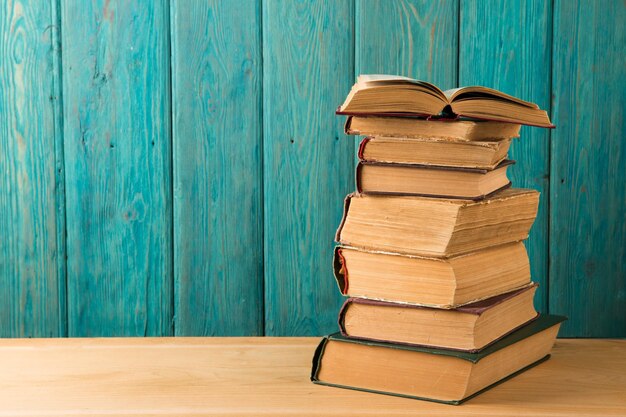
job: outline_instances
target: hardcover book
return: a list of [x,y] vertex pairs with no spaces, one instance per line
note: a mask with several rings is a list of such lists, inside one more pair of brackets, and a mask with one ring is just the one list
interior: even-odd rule
[[520,125],[512,123],[479,121],[440,119],[427,120],[423,118],[413,117],[359,116],[348,116],[344,126],[345,133],[349,135],[383,136],[388,137],[421,138],[435,138],[443,140],[482,141],[494,141],[519,137]]
[[476,168],[487,170],[492,170],[505,160],[511,143],[511,139],[504,139],[497,141],[477,141],[473,142],[456,140],[382,137],[367,137],[361,141],[358,152],[358,157],[361,161],[383,163],[412,164],[419,165]]
[[529,260],[523,242],[513,242],[447,258],[436,258],[368,250],[353,247],[341,246],[336,247],[334,252],[333,269],[335,278],[341,293],[346,296],[380,300],[449,309],[508,292],[528,285],[531,281]]
[[537,317],[537,313],[532,303],[536,288],[536,284],[518,290],[448,310],[397,303],[386,302],[359,298],[348,298],[339,313],[339,324],[342,335],[352,338],[436,347],[474,352],[482,349]]
[[489,169],[391,163],[359,162],[356,171],[356,184],[358,193],[379,194],[390,194],[413,195],[481,200],[511,185],[507,175],[507,168],[515,162],[506,159],[493,169]]
[[337,110],[337,114],[362,115],[388,115],[399,116],[414,115],[430,117],[448,114],[459,117],[515,123],[550,128],[554,127],[545,111],[540,109],[537,105],[493,89],[480,86],[470,86],[443,91],[429,83],[404,77],[385,75],[360,75],[343,104]]
[[561,323],[566,317],[550,315],[541,316],[477,353],[462,352],[446,349],[421,347],[353,339],[336,334],[325,337],[319,345],[313,358],[311,380],[318,384],[418,399],[428,400],[452,404],[458,404],[546,360],[553,345]]
[[525,240],[537,214],[539,194],[536,190],[522,189],[507,189],[481,201],[410,196],[385,196],[361,194],[351,194],[345,199],[344,216],[336,234],[336,241],[343,245],[372,250],[416,255],[430,257],[449,257],[507,243]]

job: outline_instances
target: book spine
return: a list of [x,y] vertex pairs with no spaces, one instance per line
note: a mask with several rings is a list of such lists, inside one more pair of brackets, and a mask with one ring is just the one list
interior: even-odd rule
[[321,362],[325,347],[328,341],[328,337],[324,337],[320,342],[316,349],[312,359],[312,367],[311,371],[310,380],[313,382],[319,381],[318,376],[321,365]]
[[333,271],[336,282],[342,295],[347,295],[348,290],[349,286],[348,281],[348,275],[347,270],[345,264],[345,259],[342,254],[341,247],[337,246],[334,251],[333,264]]
[[370,137],[366,137],[360,143],[357,155],[360,161],[361,159],[361,161],[365,160],[364,156],[364,151],[366,146],[369,142],[371,139]]
[[355,180],[356,188],[358,193],[363,193],[362,186],[361,176],[362,177],[363,162],[360,161],[357,165],[355,172]]
[[344,125],[344,133],[347,135],[358,135],[358,132],[353,131],[351,128],[352,120],[352,116],[348,116]]
[[348,298],[343,304],[341,308],[340,309],[338,316],[338,324],[340,331],[341,334],[346,337],[350,337],[349,336],[346,331],[345,324],[345,315],[347,311],[347,310],[352,302],[352,298]]
[[341,239],[341,232],[347,218],[348,213],[350,204],[350,201],[354,194],[350,194],[345,197],[344,204],[344,210],[341,222],[336,232],[335,237],[335,241],[340,243]]

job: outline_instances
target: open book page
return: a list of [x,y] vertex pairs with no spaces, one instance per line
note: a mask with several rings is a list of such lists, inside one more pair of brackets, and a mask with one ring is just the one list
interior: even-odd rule
[[381,74],[366,74],[364,75],[359,75],[357,79],[357,85],[361,88],[368,88],[386,86],[399,86],[406,85],[415,86],[421,89],[426,90],[445,101],[445,96],[443,91],[434,85],[430,83],[402,76]]
[[362,74],[364,75],[359,75],[357,79],[357,83],[378,82],[404,82],[415,83],[417,80],[412,79],[408,77],[400,76],[396,75],[378,74]]
[[468,98],[490,98],[499,100],[512,102],[529,108],[538,109],[539,107],[534,103],[525,101],[507,94],[494,89],[480,86],[470,86],[466,87],[461,87],[444,91],[444,94],[450,104],[455,100],[462,100]]

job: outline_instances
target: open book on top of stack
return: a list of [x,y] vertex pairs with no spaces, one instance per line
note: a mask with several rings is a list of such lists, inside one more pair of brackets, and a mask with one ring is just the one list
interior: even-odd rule
[[525,101],[494,89],[480,86],[469,86],[443,91],[431,83],[400,76],[380,75],[360,75],[343,104],[337,110],[337,114],[358,115],[375,115],[406,116],[411,115],[431,117],[450,116],[530,125],[549,128],[554,127],[545,111],[540,109],[535,103]]
[[512,141],[519,137],[520,124],[553,127],[546,112],[534,104],[486,87],[468,87],[444,92],[428,83],[399,76],[361,76],[337,113],[348,115],[345,130],[349,135],[367,135],[358,149],[359,163],[356,170],[356,192],[346,197],[343,218],[337,231],[333,267],[338,289],[347,298],[338,316],[339,333],[323,338],[313,360],[311,379],[319,384],[457,404],[547,359],[563,317],[536,313],[533,300],[537,285],[531,281],[529,260],[524,243],[537,214],[540,193],[533,190],[512,188],[506,173],[513,163],[506,157]]

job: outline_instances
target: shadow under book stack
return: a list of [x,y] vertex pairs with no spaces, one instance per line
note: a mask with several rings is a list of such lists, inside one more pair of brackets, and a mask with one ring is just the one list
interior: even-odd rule
[[[507,122],[445,117],[446,108],[430,113],[441,118],[407,117],[414,109],[404,109],[408,100],[397,100],[398,92],[391,94],[398,102],[394,110],[385,102],[384,114],[377,114],[376,108],[351,108],[351,102],[366,103],[367,98],[357,97],[364,83],[361,76],[338,114],[348,114],[346,134],[368,136],[360,143],[356,173],[357,192],[346,196],[343,218],[335,239],[339,244],[334,251],[334,274],[341,293],[348,297],[339,313],[340,332],[324,337],[315,353],[311,378],[316,383],[338,387],[457,404],[547,359],[564,317],[537,313],[532,303],[537,285],[531,281],[529,261],[524,242],[537,214],[539,194],[536,190],[512,188],[506,174],[514,162],[506,159],[510,144],[519,134],[521,123],[531,124],[527,120],[512,118]],[[383,93],[368,100],[378,103],[386,98]],[[414,81],[402,79],[402,88]],[[452,102],[448,92],[441,92]]]

